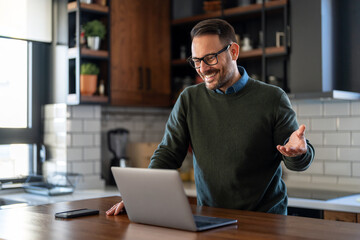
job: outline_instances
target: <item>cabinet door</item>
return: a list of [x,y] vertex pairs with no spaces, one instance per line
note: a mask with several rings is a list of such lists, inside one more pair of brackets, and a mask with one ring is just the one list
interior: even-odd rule
[[348,222],[357,222],[357,215],[356,213],[344,212],[335,211],[325,210],[324,213],[324,219],[329,220],[341,221]]
[[111,92],[112,104],[119,105],[140,105],[142,101],[142,93],[144,86],[143,54],[144,50],[143,42],[145,38],[144,24],[145,20],[145,16],[144,11],[147,11],[142,4],[143,0],[124,0],[120,1],[113,1],[111,8],[111,43],[112,47],[111,58],[111,80],[112,78]]
[[157,0],[149,1],[145,1],[148,9],[147,16],[147,24],[146,35],[147,37],[145,42],[147,55],[146,59],[146,73],[145,73],[147,82],[146,85],[147,90],[153,93],[165,94],[170,95],[170,61],[171,63],[170,54],[170,1]]
[[144,0],[124,0],[113,2],[111,16],[111,37],[112,51],[111,55],[112,63],[111,72],[112,84],[111,88],[113,105],[142,106],[169,106],[170,90],[170,1],[166,1],[156,0],[152,1]]

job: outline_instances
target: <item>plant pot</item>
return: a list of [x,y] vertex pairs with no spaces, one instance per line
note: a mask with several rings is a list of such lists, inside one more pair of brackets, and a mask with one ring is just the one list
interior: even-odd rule
[[91,96],[96,92],[97,86],[97,75],[87,75],[81,74],[80,77],[80,91],[81,95],[90,96]]
[[99,50],[100,46],[100,37],[96,36],[90,36],[88,37],[87,38],[87,44],[90,49],[95,50]]

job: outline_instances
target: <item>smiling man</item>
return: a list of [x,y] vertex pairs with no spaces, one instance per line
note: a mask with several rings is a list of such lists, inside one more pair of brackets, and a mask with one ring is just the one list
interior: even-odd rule
[[[250,78],[244,68],[236,65],[239,54],[239,46],[236,42],[234,28],[222,19],[210,19],[199,23],[191,30],[192,46],[192,56],[187,60],[205,82],[186,88],[179,97],[169,117],[163,139],[152,156],[149,168],[163,168],[176,169],[180,167],[186,155],[189,143],[193,150],[193,159],[198,205],[283,214],[287,214],[287,193],[285,184],[281,178],[282,174],[281,160],[289,170],[300,171],[306,170],[310,165],[314,156],[314,149],[305,137],[305,126],[298,126],[295,113],[285,92],[279,88]],[[109,215],[118,214],[124,206],[122,202],[113,206],[107,213]]]

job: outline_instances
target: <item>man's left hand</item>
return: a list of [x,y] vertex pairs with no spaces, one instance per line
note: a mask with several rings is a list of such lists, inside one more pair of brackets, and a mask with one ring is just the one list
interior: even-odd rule
[[305,137],[305,125],[301,125],[298,130],[294,131],[291,135],[288,142],[283,146],[279,145],[277,146],[277,150],[283,155],[287,157],[296,157],[301,155],[307,152],[307,145]]

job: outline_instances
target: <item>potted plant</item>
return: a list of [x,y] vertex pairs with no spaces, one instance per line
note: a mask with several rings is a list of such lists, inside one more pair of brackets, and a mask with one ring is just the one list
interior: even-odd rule
[[103,39],[104,39],[106,32],[106,28],[104,24],[98,20],[94,20],[86,23],[83,27],[83,28],[85,32],[85,36],[87,40],[87,44],[90,49],[97,50],[100,48],[100,40]]
[[81,63],[80,74],[80,93],[83,95],[92,95],[96,92],[97,86],[97,76],[100,71],[96,64],[90,63],[83,63],[82,65]]

